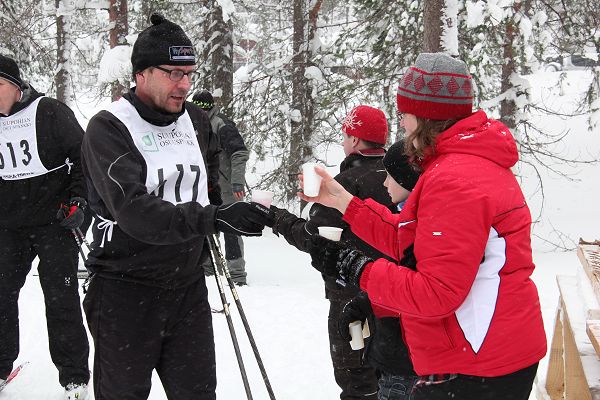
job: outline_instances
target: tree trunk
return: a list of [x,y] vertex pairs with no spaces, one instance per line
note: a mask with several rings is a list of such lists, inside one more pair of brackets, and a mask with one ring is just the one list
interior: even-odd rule
[[[126,37],[128,33],[128,17],[127,0],[110,0],[109,13],[109,17],[111,28],[109,31],[109,43],[111,49],[120,45],[126,45],[127,43]],[[111,85],[111,96],[113,101],[117,100],[128,88],[119,82],[113,82]]]
[[423,51],[432,53],[442,51],[441,45],[442,29],[442,21],[444,4],[444,0],[425,0],[424,4],[423,25],[424,23],[423,40]]
[[[514,73],[517,73],[517,61],[515,57],[514,45],[515,37],[518,28],[513,18],[508,18],[505,24],[505,41],[503,47],[503,56],[504,62],[501,68],[501,92],[504,93],[513,88],[511,77]],[[500,120],[514,132],[515,124],[515,113],[517,108],[513,98],[508,98],[501,101],[500,106]],[[513,15],[517,15],[522,4],[516,1],[513,6],[514,11]]]
[[[306,80],[304,76],[306,68],[306,53],[305,30],[306,23],[304,17],[304,6],[305,0],[294,0],[293,5],[293,47],[292,70],[292,91],[291,130],[290,151],[288,160],[287,171],[288,176],[293,177],[300,171],[302,163],[305,161],[304,146],[304,125],[305,121],[303,113],[305,109],[305,100]],[[289,183],[286,188],[286,194],[289,201],[295,196],[296,185],[293,179],[289,179]]]
[[57,33],[56,40],[57,47],[56,54],[56,73],[54,78],[56,90],[56,98],[69,106],[73,99],[70,83],[69,62],[70,39],[69,37],[70,29],[70,16],[63,14],[58,16],[58,10],[61,9],[61,0],[55,0],[55,6],[57,11],[56,20]]
[[233,27],[231,19],[224,21],[222,7],[215,1],[211,17],[212,22],[209,36],[212,40],[208,47],[212,53],[211,61],[212,61],[213,80],[212,84],[213,92],[219,95],[221,107],[225,113],[231,115],[232,102],[233,98],[233,44],[232,33]]

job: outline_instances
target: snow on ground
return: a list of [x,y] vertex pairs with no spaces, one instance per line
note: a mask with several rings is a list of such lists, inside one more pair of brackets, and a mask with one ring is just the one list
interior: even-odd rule
[[[290,400],[329,400],[337,398],[339,392],[334,381],[329,355],[326,329],[328,304],[323,295],[323,285],[319,274],[310,267],[309,256],[298,251],[267,230],[262,238],[245,238],[248,279],[249,286],[237,289],[277,399]],[[20,296],[21,351],[16,364],[26,361],[31,362],[22,373],[0,396],[0,400],[61,400],[63,391],[58,382],[58,377],[49,355],[42,293],[34,269],[30,274]],[[548,176],[545,181],[546,199],[544,219],[534,229],[540,237],[555,241],[558,237],[557,231],[575,241],[580,236],[590,240],[600,238],[600,218],[596,207],[599,191],[597,183],[600,169],[598,165],[575,169],[577,180],[569,182]],[[580,264],[574,251],[552,251],[542,240],[536,239],[534,258],[537,268],[532,277],[538,286],[547,336],[551,339],[558,294],[556,274],[575,275]],[[244,390],[224,315],[213,314],[217,357],[218,399],[245,399]],[[585,79],[585,74],[577,72],[568,76],[567,80],[559,83],[559,74],[539,74],[530,78],[538,96],[553,97],[556,102],[570,103],[580,88],[579,82]],[[600,131],[588,132],[585,126],[585,117],[577,117],[565,121],[554,118],[547,121],[549,126],[568,127],[574,132],[563,145],[570,154],[598,154],[600,147]],[[228,293],[237,333],[255,399],[268,399],[267,393],[230,293]],[[534,215],[539,207],[539,199],[535,193],[535,180],[524,178],[523,184]],[[211,306],[221,308],[214,278],[208,278]],[[162,400],[166,399],[159,380],[155,375],[150,400]],[[547,363],[545,358],[540,365],[538,376],[540,387],[544,385]],[[84,112],[87,118],[94,114],[89,106]]]

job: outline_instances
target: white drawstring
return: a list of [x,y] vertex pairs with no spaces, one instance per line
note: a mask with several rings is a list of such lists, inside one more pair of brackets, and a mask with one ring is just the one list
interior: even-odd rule
[[65,167],[63,166],[67,166],[68,170],[67,173],[69,174],[71,173],[71,169],[74,164],[71,162],[69,158],[66,158],[65,162],[61,165],[48,171],[48,172],[52,172],[59,169]]
[[100,246],[102,248],[104,247],[105,241],[110,242],[112,238],[113,230],[114,226],[118,222],[107,219],[106,219],[99,215],[97,215],[97,218],[101,220],[98,224],[97,227],[99,230],[103,230],[102,240]]
[[70,174],[71,173],[71,169],[74,164],[72,162],[71,163],[69,158],[66,158],[65,162],[65,166],[66,164],[68,168],[68,172],[66,173]]

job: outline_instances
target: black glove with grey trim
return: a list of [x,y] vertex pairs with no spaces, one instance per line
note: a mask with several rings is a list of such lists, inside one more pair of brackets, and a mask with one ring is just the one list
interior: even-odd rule
[[272,225],[274,222],[274,216],[272,211],[258,203],[254,202],[236,202],[225,205],[218,206],[215,216],[215,227],[220,232],[246,236],[261,236],[265,225]]
[[350,249],[345,249],[340,252],[337,266],[340,278],[340,280],[347,284],[354,285],[352,286],[360,287],[360,278],[363,271],[367,264],[372,263],[374,260],[366,256],[361,251]]
[[349,331],[348,326],[351,322],[360,320],[364,324],[368,317],[369,317],[373,314],[373,310],[370,301],[366,292],[361,291],[353,298],[345,304],[338,318],[338,333],[345,341],[350,341],[351,337]]

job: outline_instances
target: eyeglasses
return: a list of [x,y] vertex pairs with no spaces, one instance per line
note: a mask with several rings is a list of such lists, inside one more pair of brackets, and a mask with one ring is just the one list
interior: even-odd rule
[[403,120],[404,118],[404,116],[405,114],[401,112],[399,112],[397,113],[399,122]]
[[184,76],[187,76],[189,81],[193,83],[196,79],[198,75],[196,71],[185,72],[181,70],[176,70],[178,69],[173,70],[164,68],[157,66],[152,67],[155,68],[164,72],[168,73],[168,78],[172,81],[178,82],[182,80]]

